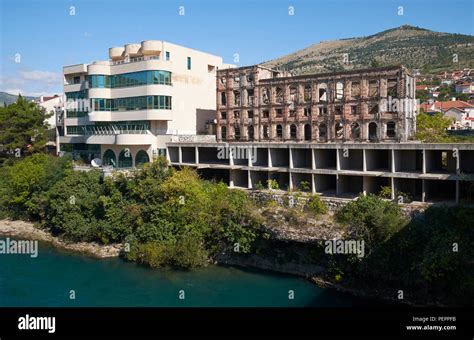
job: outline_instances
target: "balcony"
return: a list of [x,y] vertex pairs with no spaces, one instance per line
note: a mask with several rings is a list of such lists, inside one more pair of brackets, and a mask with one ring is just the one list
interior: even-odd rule
[[156,138],[149,130],[141,129],[125,129],[122,127],[109,127],[93,126],[90,131],[87,131],[85,138],[85,144],[100,144],[123,145],[151,145],[156,142]]
[[115,111],[93,111],[89,112],[89,121],[96,122],[124,121],[149,120],[164,120],[168,121],[173,119],[172,110],[159,109],[155,109],[149,110],[145,109],[143,110]]

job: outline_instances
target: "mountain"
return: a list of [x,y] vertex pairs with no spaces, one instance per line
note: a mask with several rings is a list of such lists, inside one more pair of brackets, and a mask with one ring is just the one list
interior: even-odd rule
[[[296,74],[305,74],[358,69],[376,66],[387,66],[403,64],[409,68],[421,69],[423,73],[434,73],[440,71],[467,68],[474,68],[474,36],[468,35],[436,32],[425,29],[406,25],[391,29],[370,36],[321,42],[285,56],[263,63],[263,66],[274,68],[282,68]],[[453,62],[453,54],[457,54],[457,63]],[[347,52],[349,63],[345,62],[344,57]]]
[[[5,92],[1,92],[0,90],[0,107],[7,106],[17,101],[18,95],[13,95]],[[38,97],[26,96],[22,96],[27,100],[35,100],[39,99]]]

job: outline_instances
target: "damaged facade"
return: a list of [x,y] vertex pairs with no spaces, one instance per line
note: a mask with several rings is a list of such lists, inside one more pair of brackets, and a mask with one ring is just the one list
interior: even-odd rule
[[269,69],[259,66],[246,67],[217,70],[217,140],[222,141],[262,141],[353,142],[403,142],[413,139],[415,134],[415,78],[402,66],[311,75],[292,76],[287,72]]

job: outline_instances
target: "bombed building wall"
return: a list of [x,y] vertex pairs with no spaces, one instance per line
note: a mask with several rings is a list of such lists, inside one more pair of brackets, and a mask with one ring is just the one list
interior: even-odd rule
[[252,66],[218,71],[217,82],[217,140],[236,141],[311,141],[315,142],[356,141],[406,141],[414,138],[415,130],[415,85],[414,78],[403,66],[323,74],[292,76],[286,72],[271,70],[258,66]]

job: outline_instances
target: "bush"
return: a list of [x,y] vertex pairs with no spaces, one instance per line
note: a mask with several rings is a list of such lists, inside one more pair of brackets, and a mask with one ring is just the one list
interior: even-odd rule
[[360,195],[356,200],[352,201],[339,209],[336,214],[337,221],[351,226],[349,232],[356,238],[362,238],[368,247],[375,247],[388,240],[391,236],[402,228],[407,222],[403,216],[398,205],[390,201],[386,201],[375,195]]
[[279,189],[279,185],[277,180],[273,179],[268,179],[270,180],[267,180],[268,187],[273,190],[277,190]]
[[379,192],[378,196],[382,197],[380,198],[391,199],[391,193],[392,191],[390,186],[382,186],[380,191]]
[[321,200],[319,195],[312,195],[308,200],[305,207],[308,211],[316,215],[326,214],[328,211],[327,205],[322,201]]

